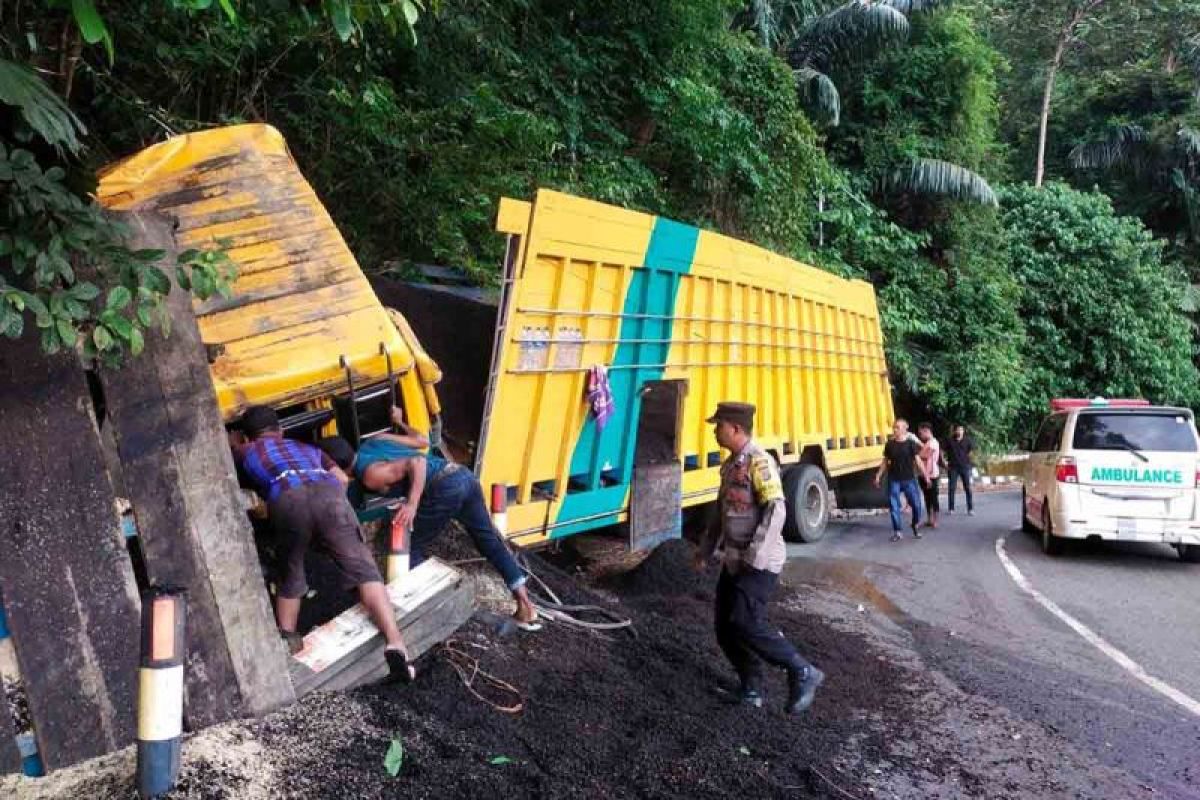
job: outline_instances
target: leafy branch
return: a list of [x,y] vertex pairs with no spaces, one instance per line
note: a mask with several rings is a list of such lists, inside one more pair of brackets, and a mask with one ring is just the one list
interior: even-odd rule
[[[30,151],[0,146],[0,216],[4,227],[0,237],[0,333],[12,339],[22,336],[30,323],[40,331],[42,348],[49,353],[79,347],[84,357],[118,361],[126,353],[136,356],[144,349],[146,331],[155,326],[168,335],[171,321],[163,302],[172,285],[162,266],[166,254],[160,250],[130,250],[128,227],[108,216],[95,202],[76,195],[65,186],[63,167],[42,168]],[[174,271],[178,285],[203,299],[215,293],[228,294],[237,269],[222,250],[188,250],[178,256]]]

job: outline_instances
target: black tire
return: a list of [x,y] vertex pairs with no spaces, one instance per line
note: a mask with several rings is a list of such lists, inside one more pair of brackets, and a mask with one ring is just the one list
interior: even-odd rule
[[818,541],[824,537],[829,516],[829,491],[826,476],[818,466],[810,464],[800,464],[790,468],[783,474],[783,487],[787,512],[783,533],[786,541],[810,543]]
[[1025,489],[1022,487],[1020,514],[1021,530],[1026,533],[1036,533],[1038,529],[1027,517],[1027,506],[1026,502],[1027,498]]
[[1053,533],[1052,521],[1050,515],[1048,502],[1044,500],[1043,504],[1041,538],[1041,546],[1043,553],[1049,556],[1057,556],[1062,555],[1065,549],[1065,540],[1057,536]]
[[1180,559],[1185,562],[1192,563],[1200,563],[1200,545],[1180,544],[1176,546]]

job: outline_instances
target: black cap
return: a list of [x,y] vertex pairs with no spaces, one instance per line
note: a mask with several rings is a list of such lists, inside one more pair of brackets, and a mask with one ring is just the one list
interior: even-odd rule
[[326,437],[316,442],[316,446],[326,454],[343,470],[349,470],[354,461],[356,455],[354,450],[346,439],[339,437]]
[[280,425],[278,416],[274,410],[268,406],[256,405],[248,408],[242,415],[241,426],[244,433],[250,438],[254,438],[269,430],[278,429]]
[[706,422],[714,423],[722,420],[739,426],[746,430],[752,429],[756,408],[753,404],[738,402],[719,402],[716,411]]

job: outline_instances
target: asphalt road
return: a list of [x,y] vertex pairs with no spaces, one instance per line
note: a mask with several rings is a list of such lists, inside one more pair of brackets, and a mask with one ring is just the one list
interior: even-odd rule
[[[826,538],[817,544],[790,546],[786,579],[827,586],[851,596],[909,630],[920,657],[971,694],[981,695],[1024,719],[1063,736],[1103,764],[1129,774],[1147,787],[1148,796],[1177,798],[1200,797],[1200,715],[1149,687],[1136,673],[1156,679],[1188,700],[1200,701],[1200,565],[1182,563],[1168,546],[1133,544],[1079,545],[1056,559],[1041,554],[1035,538],[1018,530],[1019,491],[977,496],[977,517],[943,516],[941,526],[918,540],[887,541],[891,530],[886,516],[831,524]],[[1088,640],[1019,587],[996,553],[999,538],[1008,557],[1032,587],[1103,641]],[[1114,649],[1133,661],[1122,666],[1111,656]]]

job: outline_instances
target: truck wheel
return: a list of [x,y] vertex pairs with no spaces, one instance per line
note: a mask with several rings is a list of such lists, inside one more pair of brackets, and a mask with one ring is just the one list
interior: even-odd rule
[[791,542],[816,542],[824,536],[829,516],[828,484],[824,472],[814,464],[801,464],[791,468],[783,475],[783,488],[787,513],[783,531],[784,538]]
[[1025,489],[1022,487],[1020,514],[1021,530],[1026,533],[1034,533],[1038,530],[1029,519],[1027,515],[1027,498]]
[[1065,540],[1055,535],[1054,536],[1048,502],[1044,502],[1043,506],[1041,538],[1041,546],[1042,550],[1046,555],[1053,556],[1061,555],[1064,551],[1065,545]]
[[1177,547],[1180,559],[1189,563],[1200,563],[1200,545],[1179,544]]

